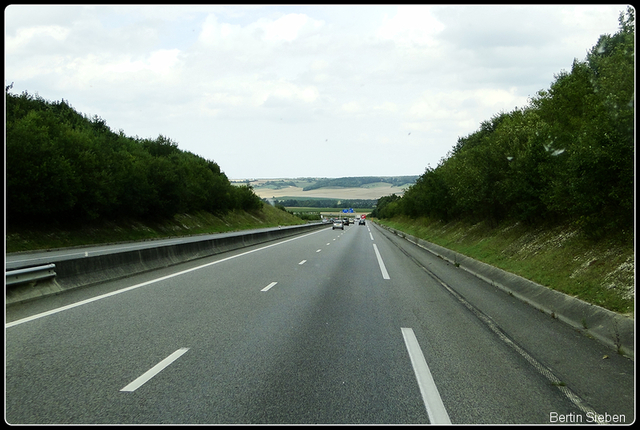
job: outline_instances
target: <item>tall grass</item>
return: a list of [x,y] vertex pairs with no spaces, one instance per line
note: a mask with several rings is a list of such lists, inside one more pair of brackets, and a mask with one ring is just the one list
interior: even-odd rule
[[516,222],[491,228],[487,223],[470,224],[459,222],[444,223],[423,218],[417,219],[398,217],[388,220],[375,220],[380,223],[502,269],[587,302],[616,312],[634,316],[635,274],[633,238],[594,241],[585,237],[570,225],[527,227]]

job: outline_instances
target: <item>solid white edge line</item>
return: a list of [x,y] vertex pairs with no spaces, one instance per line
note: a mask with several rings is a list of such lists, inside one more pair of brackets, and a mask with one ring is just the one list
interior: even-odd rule
[[265,292],[269,290],[271,288],[277,284],[277,282],[271,282],[271,283],[262,289],[261,291]]
[[5,324],[5,329],[11,327],[50,315],[66,310],[112,296],[158,282],[178,276],[206,267],[266,249],[321,232],[326,231],[324,229],[309,233],[259,248],[225,258],[199,266],[141,283],[115,291],[98,296],[75,303],[41,313]]
[[142,375],[120,390],[126,392],[132,392],[141,386],[181,356],[188,351],[189,348],[181,348],[176,351],[161,361]]
[[404,339],[411,361],[422,396],[431,424],[451,424],[450,418],[445,408],[428,366],[425,359],[414,332],[411,328],[401,328]]
[[382,273],[383,279],[390,279],[389,275],[387,271],[381,256],[376,245],[377,244],[373,244],[374,250],[376,254],[377,260],[379,264]]

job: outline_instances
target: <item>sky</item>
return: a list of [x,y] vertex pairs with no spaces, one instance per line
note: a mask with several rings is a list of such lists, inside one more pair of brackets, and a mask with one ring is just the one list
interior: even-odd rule
[[27,92],[52,102],[64,99],[81,115],[101,117],[114,132],[122,131],[126,136],[156,139],[160,134],[177,143],[179,148],[216,162],[230,179],[421,175],[427,167],[436,168],[460,139],[478,130],[481,123],[500,113],[527,106],[538,91],[548,89],[558,73],[570,70],[574,59],[582,61],[601,35],[618,32],[618,17],[628,6],[622,5],[363,5],[209,5],[142,5],[138,6],[12,5],[5,8],[5,87],[13,83],[12,94]]

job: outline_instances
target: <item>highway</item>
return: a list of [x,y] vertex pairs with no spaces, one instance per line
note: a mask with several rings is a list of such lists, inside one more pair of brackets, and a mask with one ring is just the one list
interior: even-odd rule
[[463,424],[591,423],[597,420],[630,424],[635,420],[635,362],[466,272],[369,222],[365,226],[351,225],[342,230],[325,229],[173,266],[7,308],[5,326],[5,420],[11,424]]

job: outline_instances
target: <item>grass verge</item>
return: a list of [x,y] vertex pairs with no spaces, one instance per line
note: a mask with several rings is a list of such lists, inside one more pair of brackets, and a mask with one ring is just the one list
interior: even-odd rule
[[423,218],[415,219],[397,217],[390,220],[375,220],[380,223],[502,269],[582,300],[628,316],[634,316],[635,278],[635,258],[633,237],[627,238],[606,239],[595,242],[584,237],[574,227],[566,225],[529,227],[515,222],[491,228],[485,223],[472,224],[461,222],[444,223]]
[[269,205],[265,204],[261,210],[255,212],[235,211],[222,215],[200,212],[193,214],[180,214],[170,219],[153,221],[123,220],[102,221],[83,225],[14,227],[7,225],[6,248],[7,253],[36,250],[41,250],[97,244],[119,243],[190,235],[207,234],[290,225],[305,224],[301,219]]

